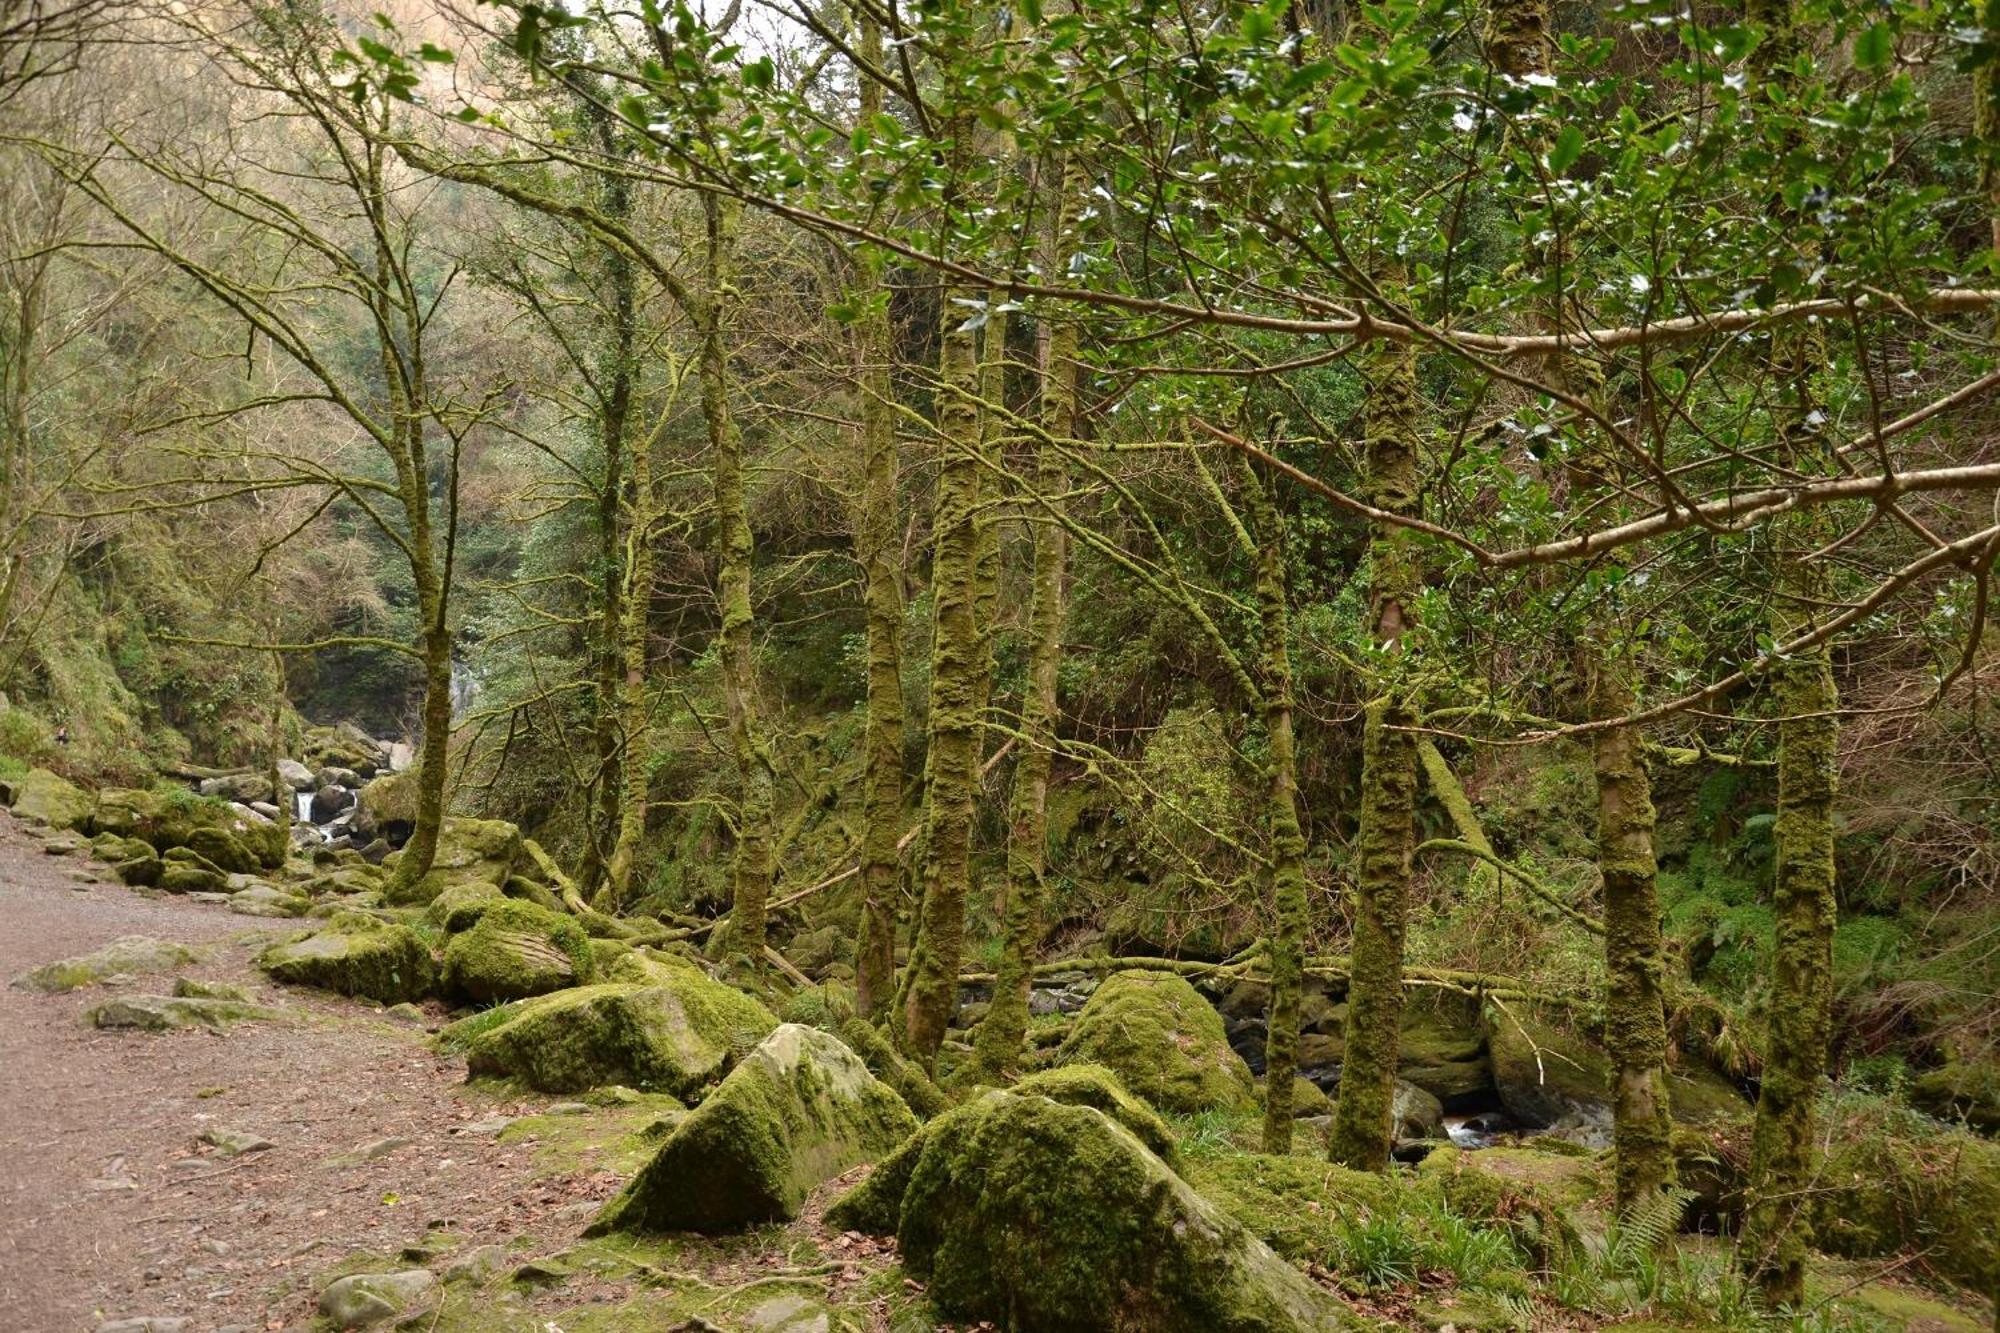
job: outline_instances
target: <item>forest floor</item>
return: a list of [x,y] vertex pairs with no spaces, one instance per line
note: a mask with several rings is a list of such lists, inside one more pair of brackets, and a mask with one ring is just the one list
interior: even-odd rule
[[[173,976],[142,976],[112,991],[98,986],[53,996],[0,984],[0,1067],[9,1087],[0,1129],[0,1328],[5,1333],[64,1333],[127,1317],[187,1318],[187,1331],[308,1329],[328,1269],[383,1271],[354,1257],[391,1255],[397,1269],[493,1243],[525,1251],[524,1236],[573,1237],[620,1180],[578,1153],[555,1164],[535,1135],[495,1131],[495,1124],[542,1107],[503,1102],[463,1084],[463,1063],[432,1053],[422,1026],[397,1023],[366,1004],[268,986],[252,960],[263,942],[300,924],[232,915],[225,906],[138,895],[80,856],[48,856],[33,831],[0,812],[0,983],[41,964],[95,950],[121,936],[144,935],[193,946],[199,960],[180,975],[235,984],[287,1011],[286,1020],[159,1034],[92,1029],[84,1014],[113,995],[170,991]],[[253,1133],[273,1146],[231,1158],[199,1139],[216,1130]]]

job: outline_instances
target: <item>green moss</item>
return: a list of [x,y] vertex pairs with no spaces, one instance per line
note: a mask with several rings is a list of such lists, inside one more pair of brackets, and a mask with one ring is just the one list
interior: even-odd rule
[[1051,1331],[1138,1328],[1161,1331],[1330,1329],[1351,1326],[1348,1312],[1184,1182],[1121,1125],[1096,1109],[1002,1091],[987,1094],[930,1122],[911,1145],[876,1171],[906,1178],[897,1214],[899,1248],[910,1271],[927,1282],[930,1296],[947,1315]]
[[1220,1016],[1186,979],[1164,971],[1129,970],[1106,977],[1083,1009],[1057,1055],[1058,1064],[1098,1064],[1116,1073],[1127,1089],[1163,1112],[1191,1113],[1214,1108],[1248,1108],[1255,1103],[1255,1087],[1247,1066],[1228,1044]]
[[688,1098],[722,1073],[775,1027],[778,1021],[755,1000],[714,981],[690,966],[656,962],[670,977],[650,984],[608,983],[572,989],[516,1003],[453,1025],[441,1037],[448,1048],[464,1050],[473,1075],[514,1078],[545,1092],[576,1092],[611,1083]]
[[47,964],[15,978],[12,983],[13,987],[51,993],[62,993],[101,983],[108,978],[121,975],[167,972],[193,962],[195,954],[184,946],[143,936],[126,936],[91,953]]
[[1191,1185],[1275,1251],[1293,1261],[1338,1267],[1342,1224],[1373,1212],[1395,1212],[1413,1187],[1407,1177],[1356,1171],[1306,1156],[1278,1157],[1254,1153],[1226,1153],[1192,1159],[1185,1174]]
[[1132,1095],[1110,1069],[1095,1065],[1078,1065],[1040,1071],[1020,1079],[1010,1090],[1016,1094],[1040,1096],[1062,1104],[1093,1107],[1117,1121],[1170,1166],[1178,1164],[1178,1147],[1168,1126],[1152,1108]]
[[946,1096],[922,1069],[902,1055],[879,1030],[860,1018],[849,1017],[840,1026],[839,1035],[862,1059],[872,1073],[893,1088],[920,1119],[929,1119],[944,1110],[949,1103]]
[[615,1230],[685,1230],[724,1232],[794,1217],[812,1188],[858,1164],[890,1153],[915,1132],[918,1123],[899,1097],[833,1035],[789,1023],[774,1030],[666,1139],[653,1159],[591,1225],[593,1235]]
[[1831,1253],[1860,1258],[1888,1255],[1907,1249],[1923,1251],[1929,1268],[1977,1292],[1992,1292],[2000,1283],[2000,1248],[1995,1245],[1993,1221],[2000,1216],[2000,1144],[1962,1131],[1926,1133],[1913,1116],[1901,1121],[1889,1109],[1861,1107],[1844,1119],[1819,1171],[1808,1210],[1816,1244]]
[[637,1171],[652,1157],[662,1137],[688,1113],[683,1103],[662,1094],[635,1094],[635,1099],[577,1114],[525,1116],[512,1121],[499,1136],[500,1143],[532,1145],[537,1173],[555,1174],[586,1170],[610,1171],[625,1176]]
[[390,1004],[422,998],[430,993],[436,982],[436,965],[429,948],[411,928],[355,913],[341,913],[320,931],[299,935],[270,946],[258,958],[259,965],[272,979],[289,984],[311,986]]
[[1418,1169],[1419,1179],[1435,1186],[1448,1206],[1459,1215],[1473,1220],[1504,1223],[1527,1254],[1546,1262],[1577,1247],[1581,1234],[1579,1217],[1593,1207],[1605,1190],[1596,1159],[1527,1148],[1495,1148],[1469,1153],[1445,1146],[1430,1152]]
[[86,821],[93,804],[91,797],[69,781],[45,769],[30,769],[16,784],[12,809],[17,817],[30,822],[60,829],[76,827]]
[[502,898],[486,907],[466,930],[452,937],[444,950],[443,979],[447,990],[481,1003],[524,998],[593,980],[596,964],[583,929],[574,920],[528,902]]

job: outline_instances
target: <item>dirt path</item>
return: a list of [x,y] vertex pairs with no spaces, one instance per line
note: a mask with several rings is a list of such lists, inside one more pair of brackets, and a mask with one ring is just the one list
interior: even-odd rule
[[[308,1328],[314,1308],[307,1277],[360,1250],[393,1254],[437,1228],[469,1242],[501,1240],[578,1203],[577,1183],[532,1176],[528,1150],[463,1130],[502,1109],[462,1089],[463,1068],[429,1052],[420,1029],[392,1024],[367,1005],[269,988],[250,961],[261,940],[296,923],[266,921],[175,898],[144,898],[112,880],[78,883],[89,862],[48,856],[27,828],[0,810],[0,1333],[66,1333],[125,1316],[182,1316],[191,1332]],[[112,993],[100,987],[52,997],[3,985],[27,969],[134,933],[196,945],[200,958],[183,975],[232,982],[296,1013],[295,1021],[241,1025],[224,1034],[97,1032],[81,1016]],[[271,1150],[228,1159],[197,1141],[206,1129],[243,1130],[273,1141]],[[124,990],[163,994],[172,980],[148,977]]]

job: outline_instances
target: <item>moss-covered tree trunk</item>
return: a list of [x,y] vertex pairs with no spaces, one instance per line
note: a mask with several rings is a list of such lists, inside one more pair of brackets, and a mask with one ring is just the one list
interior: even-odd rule
[[[1392,1109],[1403,1004],[1402,976],[1414,831],[1416,764],[1413,735],[1404,729],[1416,720],[1401,668],[1401,645],[1412,615],[1421,578],[1408,529],[1377,519],[1370,532],[1369,634],[1381,665],[1364,718],[1360,817],[1353,891],[1353,935],[1343,1067],[1328,1148],[1332,1160],[1364,1171],[1385,1169],[1393,1144]],[[1415,514],[1418,506],[1418,406],[1414,352],[1399,344],[1377,343],[1363,353],[1366,483],[1373,505],[1396,514]]]
[[654,565],[650,531],[656,514],[649,442],[642,439],[629,451],[629,500],[619,596],[621,665],[618,763],[621,767],[617,786],[622,790],[615,839],[606,870],[606,893],[611,904],[620,908],[631,900],[636,859],[645,834],[650,802],[651,726],[646,687]]
[[949,298],[942,303],[937,420],[940,448],[932,542],[933,637],[929,705],[927,784],[923,892],[904,1007],[904,1040],[909,1051],[931,1069],[953,1011],[964,941],[973,818],[981,758],[987,639],[980,622],[980,512],[983,494],[982,421],[976,403],[982,376],[974,330],[966,327],[965,308]]
[[[1622,1212],[1643,1206],[1675,1180],[1666,1066],[1668,1040],[1665,1022],[1664,971],[1655,849],[1655,813],[1638,728],[1618,725],[1594,734],[1593,761],[1598,797],[1598,860],[1602,877],[1607,985],[1604,1042],[1612,1063],[1616,1202]],[[1595,718],[1618,718],[1631,712],[1635,703],[1627,666],[1616,648],[1606,645],[1597,651],[1591,701]]]
[[[1831,1028],[1831,949],[1836,920],[1833,807],[1837,776],[1838,700],[1827,644],[1788,656],[1772,673],[1773,701],[1780,719],[1773,906],[1775,933],[1764,1066],[1753,1131],[1748,1203],[1738,1257],[1768,1308],[1803,1308],[1809,1231],[1806,1208],[1813,1182],[1816,1112]],[[1767,392],[1772,400],[1778,463],[1796,475],[1827,475],[1840,468],[1821,434],[1812,385],[1827,355],[1822,330],[1805,324],[1772,336]],[[1809,630],[1835,603],[1825,564],[1809,559],[1829,538],[1825,515],[1808,513],[1783,516],[1771,525],[1772,637],[1781,643]],[[1787,115],[1783,102],[1806,44],[1792,0],[1748,0],[1745,17],[1763,31],[1749,61],[1754,92],[1770,115]],[[1796,147],[1799,130],[1780,125],[1781,149]]]
[[754,663],[752,579],[754,540],[749,521],[741,433],[733,417],[726,337],[728,312],[733,302],[733,229],[737,204],[708,192],[703,197],[705,227],[704,294],[699,304],[700,344],[696,371],[711,457],[722,670],[730,742],[739,783],[729,950],[745,957],[753,971],[763,970],[774,853],[772,832],[774,777],[768,746],[759,724]]
[[[626,900],[631,868],[629,849],[622,870],[616,863],[624,838],[626,780],[630,775],[631,714],[624,701],[624,678],[628,672],[626,588],[634,582],[627,560],[631,547],[622,518],[625,511],[627,432],[632,396],[636,331],[636,277],[632,260],[618,249],[605,248],[605,272],[610,291],[610,331],[596,370],[600,450],[602,461],[597,513],[600,569],[600,607],[593,738],[595,766],[580,887],[588,895],[602,890],[607,909],[615,911]],[[605,213],[623,224],[630,216],[630,183],[621,173],[607,172],[603,179]],[[608,154],[616,149],[609,115],[595,114],[600,148]],[[643,809],[644,790],[634,796]]]
[[[871,253],[861,262],[872,302],[854,332],[856,375],[860,390],[858,444],[862,488],[855,521],[856,558],[862,569],[867,640],[866,721],[863,743],[862,832],[859,875],[862,906],[856,961],[856,1010],[871,1019],[893,994],[896,924],[904,780],[904,711],[901,658],[904,610],[901,555],[897,540],[898,463],[891,368],[894,341],[881,259]],[[861,13],[860,57],[868,67],[879,67],[883,45],[880,25],[871,12]],[[883,107],[881,84],[865,73],[860,76],[860,122],[865,123]]]
[[[1022,751],[1013,775],[1007,855],[1007,898],[1002,948],[989,1009],[978,1031],[976,1053],[982,1073],[996,1079],[1017,1067],[1026,1030],[1035,951],[1041,940],[1045,899],[1046,810],[1058,716],[1058,677],[1061,664],[1069,535],[1061,522],[1045,515],[1034,527],[1034,570],[1029,612],[1030,659],[1021,712]],[[1044,320],[1040,342],[1040,424],[1046,436],[1038,446],[1034,486],[1053,504],[1070,485],[1066,460],[1054,440],[1066,440],[1074,434],[1077,403],[1076,369],[1079,335],[1075,322]],[[1044,255],[1054,256],[1068,227],[1063,204],[1071,194],[1059,172],[1055,218]]]
[[1265,1114],[1262,1137],[1263,1152],[1280,1156],[1290,1152],[1308,920],[1308,899],[1304,863],[1305,841],[1298,814],[1285,536],[1284,521],[1264,478],[1246,463],[1243,488],[1257,546],[1256,581],[1261,637],[1259,670],[1266,743],[1266,819],[1273,928],[1268,939],[1269,998],[1265,1058]]

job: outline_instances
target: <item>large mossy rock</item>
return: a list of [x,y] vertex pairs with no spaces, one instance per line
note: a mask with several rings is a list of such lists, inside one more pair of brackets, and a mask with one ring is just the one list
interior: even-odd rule
[[1602,1049],[1586,1037],[1554,1028],[1529,1016],[1516,1013],[1491,1013],[1488,1020],[1488,1047],[1494,1087],[1505,1110],[1521,1123],[1535,1128],[1580,1123],[1608,1128],[1611,1120],[1611,1063]]
[[[941,1310],[956,1319],[992,1319],[1013,1328],[1061,1331],[1146,1329],[1155,1333],[1269,1333],[1358,1327],[1349,1311],[1195,1190],[1119,1122],[1098,1109],[1009,1090],[990,1092],[935,1119],[876,1172],[900,1184],[900,1197],[874,1214],[893,1213],[900,1254]],[[843,1202],[828,1216],[841,1226],[865,1212]],[[872,1176],[861,1190],[886,1191]]]
[[652,1159],[594,1221],[589,1231],[694,1231],[713,1234],[794,1218],[814,1187],[854,1166],[889,1154],[916,1131],[918,1122],[903,1101],[835,1036],[804,1025],[783,1024],[742,1059],[697,1108],[673,1130]]
[[352,823],[357,833],[367,838],[382,836],[398,841],[407,837],[417,820],[420,801],[418,772],[411,770],[375,778],[359,789]]
[[867,1021],[856,1016],[848,1016],[838,1024],[838,1034],[876,1076],[889,1084],[920,1119],[930,1119],[950,1105],[947,1097],[921,1068],[898,1051],[883,1033]]
[[146,936],[124,936],[99,949],[83,955],[52,962],[15,978],[11,984],[17,988],[52,993],[68,992],[117,978],[172,971],[195,961],[193,952],[183,945]]
[[[1486,1092],[1492,1085],[1492,1073],[1485,1050],[1485,1038],[1471,1005],[1415,1000],[1404,1007],[1399,1033],[1398,1078],[1441,1100]],[[1334,1005],[1322,1022],[1323,1030],[1303,1033],[1297,1051],[1300,1073],[1323,1089],[1335,1088],[1344,1058],[1345,1004]]]
[[587,936],[574,920],[531,903],[501,897],[476,914],[467,928],[450,939],[444,951],[443,976],[446,990],[481,1004],[528,998],[591,981],[595,967]]
[[1438,1190],[1451,1210],[1468,1219],[1505,1224],[1521,1248],[1540,1262],[1553,1262],[1579,1245],[1586,1229],[1596,1227],[1583,1214],[1596,1209],[1605,1191],[1599,1156],[1562,1143],[1536,1140],[1534,1146],[1499,1147],[1470,1152],[1443,1146],[1428,1154],[1418,1168],[1419,1181]]
[[2000,1242],[1996,1242],[1995,1223],[2000,1217],[2000,1144],[1961,1130],[1935,1132],[1918,1125],[1898,1125],[1861,1119],[1833,1127],[1835,1135],[1812,1195],[1812,1232],[1817,1248],[1852,1258],[1876,1258],[1907,1250],[1923,1253],[1926,1267],[1980,1294],[1990,1294],[2000,1287]]
[[[431,870],[409,887],[397,890],[392,876],[390,901],[399,905],[428,904],[446,892],[480,886],[500,888],[506,884],[521,853],[522,839],[518,827],[504,821],[449,817],[442,822]],[[395,872],[406,852],[394,853],[382,863],[385,869]]]
[[324,929],[276,943],[264,951],[257,960],[265,972],[278,982],[314,987],[389,1004],[422,999],[435,988],[437,969],[428,945],[408,926],[350,912],[336,915]]
[[1954,1061],[1919,1075],[1910,1085],[1907,1095],[1912,1104],[1939,1118],[1951,1121],[1960,1120],[1986,1134],[2000,1133],[2000,1061],[1982,1061]]
[[1129,1090],[1161,1111],[1190,1114],[1213,1109],[1248,1111],[1255,1103],[1255,1084],[1247,1064],[1228,1045],[1221,1017],[1186,979],[1164,971],[1128,970],[1106,977],[1079,1014],[1055,1061],[1060,1065],[1097,1064],[1112,1070]]
[[688,1098],[719,1077],[778,1026],[777,1019],[756,1000],[708,977],[694,966],[653,959],[646,982],[611,982],[561,991],[474,1016],[445,1031],[445,1044],[464,1051],[471,1075],[517,1079],[541,1091],[566,1094],[612,1084]]
[[75,828],[86,821],[93,804],[91,796],[62,777],[45,769],[30,769],[16,785],[12,808],[16,816],[29,822],[59,829]]
[[112,1000],[86,1011],[85,1022],[100,1029],[163,1032],[196,1027],[218,1032],[236,1023],[284,1019],[284,1010],[241,1001],[202,997],[131,995]]
[[1113,1071],[1099,1065],[1077,1065],[1039,1071],[1020,1079],[1010,1090],[1018,1094],[1039,1096],[1067,1105],[1090,1106],[1116,1120],[1168,1165],[1177,1165],[1178,1147],[1168,1126],[1150,1106],[1131,1094]]
[[159,854],[186,847],[227,873],[250,873],[283,866],[287,850],[284,832],[277,824],[246,817],[221,801],[200,797],[186,791],[163,792],[114,787],[98,793],[88,819],[88,829],[97,836],[111,834],[145,843]]

